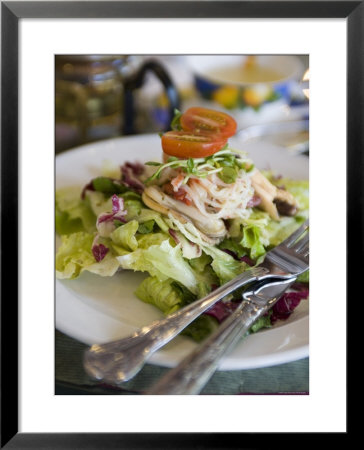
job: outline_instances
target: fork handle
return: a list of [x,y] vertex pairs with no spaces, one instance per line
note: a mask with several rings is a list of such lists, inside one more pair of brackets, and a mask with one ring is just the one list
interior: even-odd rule
[[234,313],[219,326],[218,332],[212,335],[200,346],[183,360],[179,365],[172,369],[151,388],[146,393],[146,395],[175,395],[198,394],[208,381],[216,370],[220,361],[222,356],[232,350],[237,343],[248,330],[258,317],[262,314],[264,310],[257,311],[256,305],[248,301],[243,301]]
[[100,345],[93,346],[85,353],[84,366],[88,374],[95,378],[104,380],[116,384],[128,380],[138,373],[148,358],[156,351],[165,345],[204,312],[220,300],[238,288],[252,282],[269,276],[266,269],[257,267],[244,272],[240,276],[218,288],[207,296],[185,307],[169,316],[142,329],[132,337]]

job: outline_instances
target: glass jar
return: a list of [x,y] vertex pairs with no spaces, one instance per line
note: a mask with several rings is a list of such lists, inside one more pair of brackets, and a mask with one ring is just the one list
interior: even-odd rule
[[122,126],[121,122],[122,118],[121,110],[123,89],[122,90],[121,68],[128,61],[126,56],[88,56],[60,55],[56,57],[55,78],[55,107],[56,129],[56,151],[100,139],[118,136]]
[[133,96],[133,91],[143,85],[146,72],[154,72],[162,83],[170,102],[170,113],[173,114],[174,109],[179,107],[178,94],[171,80],[160,63],[151,61],[144,61],[141,56],[121,55],[56,55],[55,60],[55,134],[56,152],[90,142],[119,136],[125,134],[132,134],[134,130],[133,126],[135,119]]

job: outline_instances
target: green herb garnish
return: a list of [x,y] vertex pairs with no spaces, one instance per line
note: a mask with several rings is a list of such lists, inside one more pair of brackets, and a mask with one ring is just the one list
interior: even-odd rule
[[181,124],[180,123],[180,119],[182,115],[182,114],[178,109],[174,109],[174,116],[171,122],[171,126],[170,124],[172,130],[178,131],[182,130]]
[[210,156],[203,158],[198,158],[180,159],[176,157],[170,157],[165,164],[152,161],[145,164],[147,165],[159,167],[154,174],[145,181],[147,183],[156,179],[159,179],[163,170],[169,167],[173,169],[181,169],[186,175],[183,181],[184,185],[192,175],[200,178],[204,178],[216,172],[218,175],[225,183],[230,184],[235,182],[240,170],[250,171],[254,165],[248,160],[240,157],[236,154],[241,154],[245,155],[245,153],[231,149],[226,146],[223,149]]

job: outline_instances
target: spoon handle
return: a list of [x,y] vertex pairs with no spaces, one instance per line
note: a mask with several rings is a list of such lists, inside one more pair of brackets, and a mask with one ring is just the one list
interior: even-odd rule
[[238,288],[243,286],[250,282],[264,278],[268,271],[260,266],[249,270],[215,290],[203,298],[186,306],[173,314],[148,326],[143,327],[140,331],[127,338],[100,345],[94,345],[87,350],[84,356],[84,367],[87,373],[94,378],[104,380],[113,384],[118,384],[128,380],[138,373],[148,359],[152,354],[170,341],[204,312],[220,300]]

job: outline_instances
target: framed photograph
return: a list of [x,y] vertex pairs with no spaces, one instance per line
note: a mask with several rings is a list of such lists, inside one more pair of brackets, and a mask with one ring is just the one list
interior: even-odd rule
[[[353,264],[354,249],[362,248],[363,222],[363,134],[364,6],[362,1],[165,1],[57,2],[1,2],[1,382],[1,448],[136,448],[173,446],[177,448],[240,448],[241,439],[250,447],[279,433],[285,441],[293,434],[332,433],[347,437],[347,305],[361,266]],[[98,133],[108,132],[102,138],[114,138],[110,130],[113,126],[123,130],[120,135],[131,134],[141,121],[130,123],[130,108],[121,127],[118,116],[109,115],[107,124],[94,120],[77,135],[71,118],[57,123],[57,112],[60,108],[65,119],[70,92],[64,80],[70,81],[70,73],[61,72],[62,82],[57,86],[57,64],[70,69],[69,60],[82,55],[159,55],[162,62],[171,57],[229,55],[295,55],[309,67],[309,120],[309,163],[311,244],[310,264],[309,369],[309,395],[202,395],[182,396],[106,395],[104,392],[55,392],[55,326],[73,337],[102,334],[102,327],[92,317],[84,316],[84,322],[73,319],[70,309],[57,323],[55,311],[56,292],[54,234],[56,224],[54,203],[57,177],[82,172],[68,149],[90,143]],[[152,67],[167,94],[170,109],[158,107],[166,104],[163,89],[153,113],[162,131],[180,102],[158,63]],[[257,109],[250,92],[239,92],[239,103]],[[231,102],[231,90],[222,90],[214,94],[214,101]],[[93,149],[84,153],[89,173],[95,173]],[[56,170],[55,155],[62,152],[65,164],[60,173]],[[93,97],[87,106],[94,115],[100,104],[100,98]],[[116,87],[104,106],[112,109],[117,91]],[[271,91],[270,100],[280,98],[281,93]],[[272,364],[286,363],[271,355]],[[136,86],[123,85],[126,93]],[[231,363],[229,370],[243,369]],[[101,71],[95,75],[100,86]],[[90,284],[87,289],[99,289]]]

